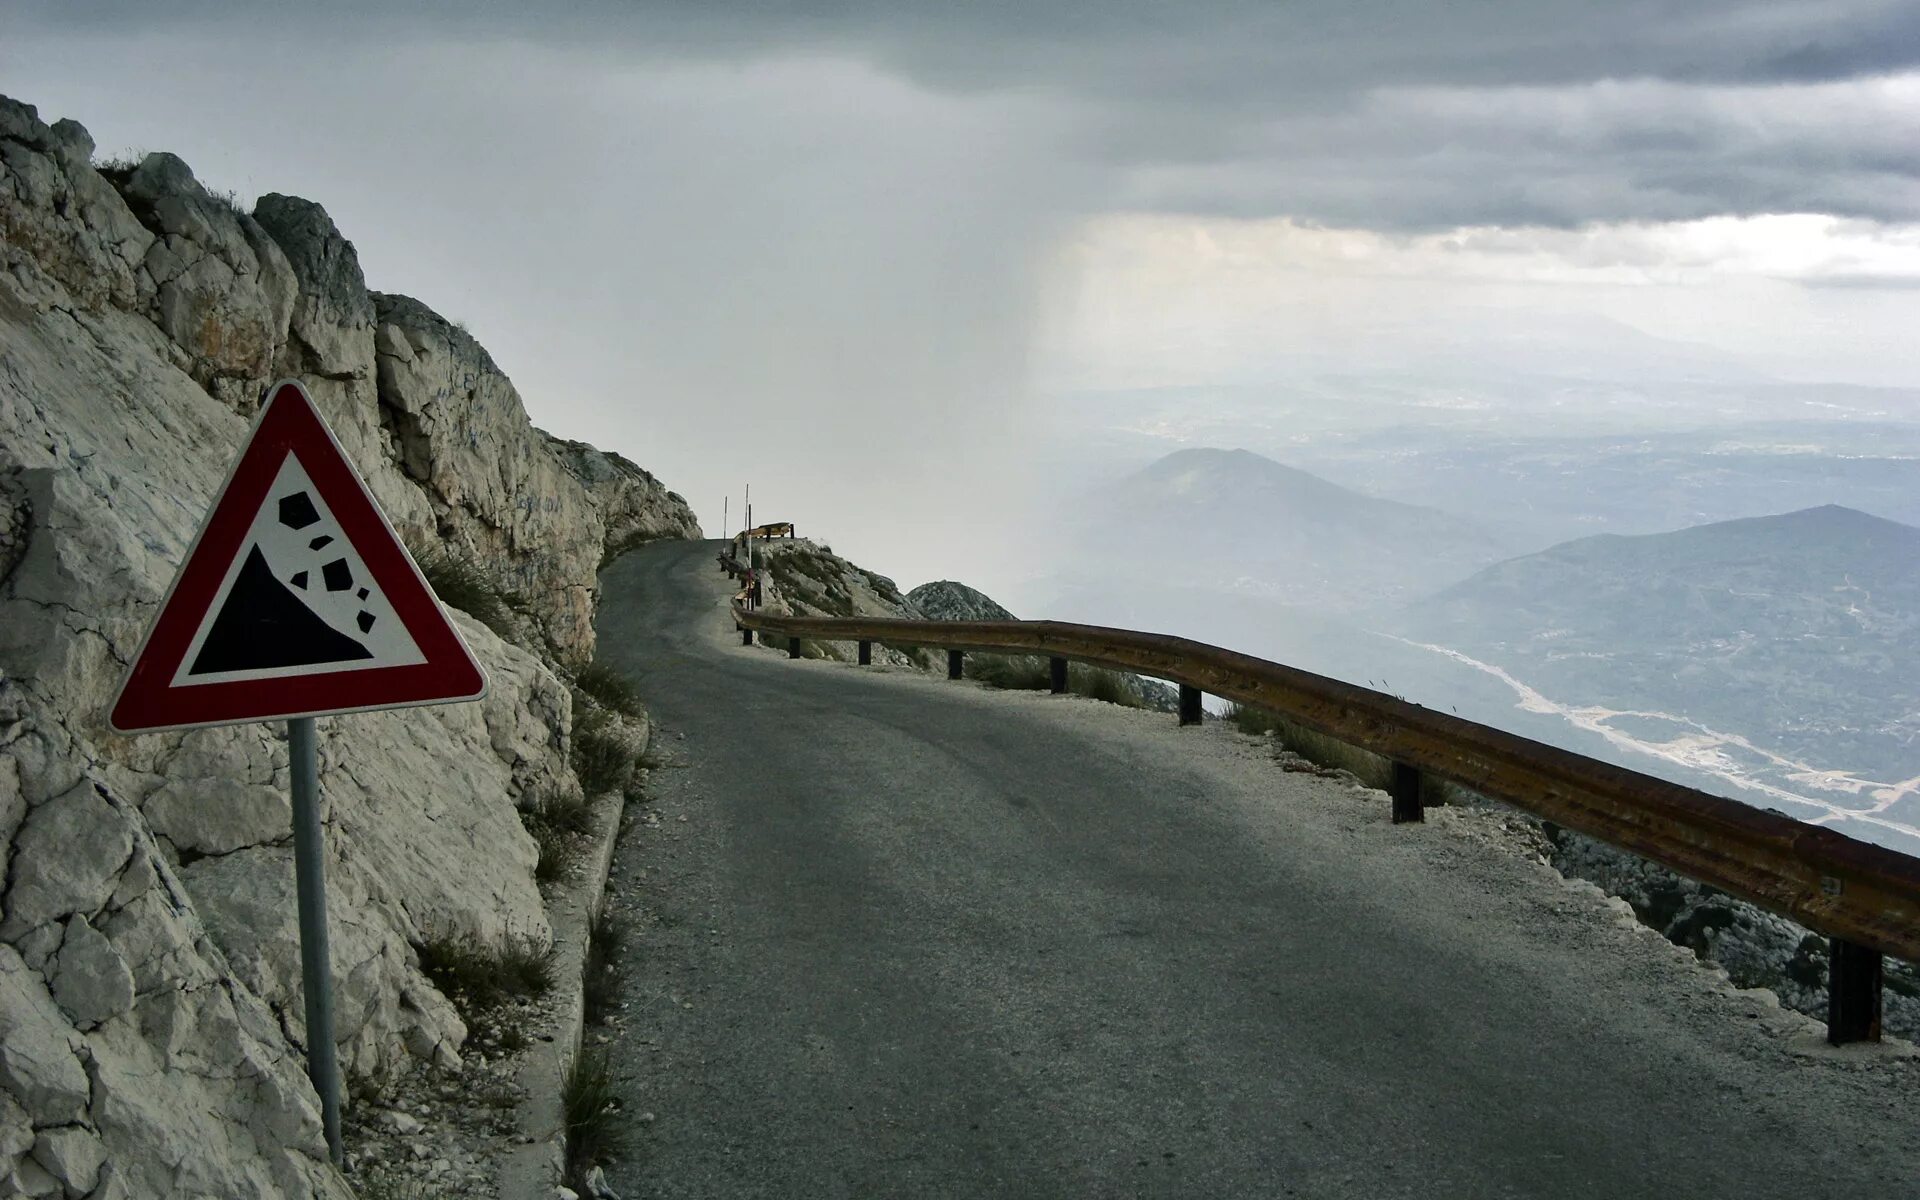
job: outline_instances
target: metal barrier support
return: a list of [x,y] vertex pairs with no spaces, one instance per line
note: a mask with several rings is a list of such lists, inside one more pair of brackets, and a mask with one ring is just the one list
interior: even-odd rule
[[1050,685],[1052,694],[1065,694],[1068,689],[1068,661],[1065,657],[1052,656],[1050,660]]
[[866,666],[871,664],[871,658],[872,644],[871,640],[859,640],[858,645],[858,665]]
[[1181,683],[1179,691],[1179,722],[1180,726],[1199,725],[1203,719],[1202,693],[1200,689]]
[[1860,1041],[1879,1041],[1881,1037],[1884,968],[1882,953],[1838,937],[1830,939],[1828,1041],[1835,1046]]
[[1424,809],[1422,795],[1422,774],[1417,767],[1395,761],[1392,768],[1391,790],[1393,823],[1418,823],[1424,821]]
[[958,680],[962,678],[963,672],[964,651],[951,648],[948,652],[948,679],[953,680]]
[[742,625],[739,630],[742,634],[742,644],[750,647],[753,643],[754,631],[750,628]]
[[789,638],[789,643],[788,650],[790,659],[798,659],[802,656],[801,641],[799,637],[795,636]]

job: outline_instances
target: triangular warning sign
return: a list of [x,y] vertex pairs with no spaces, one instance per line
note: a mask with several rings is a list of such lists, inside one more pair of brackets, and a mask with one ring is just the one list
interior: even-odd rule
[[232,471],[217,496],[114,703],[109,723],[122,733],[268,720],[478,699],[486,693],[486,677],[300,383],[286,380],[273,388]]

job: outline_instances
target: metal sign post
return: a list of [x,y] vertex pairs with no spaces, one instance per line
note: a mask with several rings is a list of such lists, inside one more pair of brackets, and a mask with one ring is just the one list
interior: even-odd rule
[[309,1074],[321,1102],[324,1131],[334,1165],[343,1163],[339,1079],[332,1012],[332,988],[317,766],[316,725],[313,717],[300,717],[288,721],[288,736],[297,897]]

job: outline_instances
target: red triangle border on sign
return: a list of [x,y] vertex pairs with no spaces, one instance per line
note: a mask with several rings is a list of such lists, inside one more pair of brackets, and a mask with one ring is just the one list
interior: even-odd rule
[[[115,732],[131,733],[335,714],[481,699],[487,692],[486,676],[302,385],[289,379],[274,386],[235,465],[219,492],[121,687],[108,719]],[[175,686],[174,679],[233,562],[246,547],[248,532],[288,454],[295,456],[426,661],[412,665],[341,669],[323,673]]]

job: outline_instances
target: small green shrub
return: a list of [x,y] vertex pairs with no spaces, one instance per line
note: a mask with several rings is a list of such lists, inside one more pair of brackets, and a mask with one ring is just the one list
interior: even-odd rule
[[471,933],[431,934],[415,947],[424,973],[452,999],[464,1017],[482,1013],[511,1001],[544,995],[552,985],[551,948],[539,939],[510,931],[499,946],[487,944]]
[[[1273,711],[1256,706],[1230,704],[1224,717],[1242,732],[1255,735],[1275,734],[1283,747],[1320,767],[1348,772],[1366,786],[1383,791],[1391,789],[1392,762],[1384,757],[1308,728]],[[1422,783],[1423,804],[1430,805],[1458,804],[1465,801],[1469,794],[1464,788],[1450,781],[1423,774]]]
[[101,175],[106,177],[117,186],[123,186],[148,153],[137,149],[129,149],[101,160],[94,164],[94,169]]
[[432,589],[443,602],[470,615],[505,639],[513,635],[512,613],[501,591],[472,558],[441,547],[413,556]]
[[623,929],[611,904],[604,902],[590,925],[587,947],[583,965],[583,995],[585,1020],[588,1025],[598,1025],[613,1011],[618,1002],[620,978],[618,970],[619,954],[623,939]]
[[1229,703],[1223,714],[1223,718],[1244,734],[1261,736],[1279,729],[1283,719],[1271,710],[1258,706]]
[[596,797],[610,791],[623,789],[631,778],[635,757],[627,741],[615,730],[605,725],[582,728],[576,725],[572,744],[571,763],[582,786],[585,797]]
[[593,833],[593,798],[570,787],[542,787],[534,797],[534,802],[520,810],[520,823],[530,831],[537,828],[558,829],[564,833]]
[[1069,668],[1069,689],[1077,694],[1085,695],[1094,699],[1127,707],[1140,708],[1144,705],[1136,688],[1129,686],[1130,680],[1125,674],[1109,669],[1071,664]]
[[604,1049],[583,1047],[574,1061],[563,1084],[562,1096],[566,1136],[566,1174],[573,1189],[584,1192],[585,1177],[593,1167],[618,1159],[627,1149],[628,1128],[621,1116]]
[[593,801],[583,792],[557,788],[543,791],[537,810],[543,823],[555,829],[571,833],[591,834],[596,830]]
[[968,655],[963,666],[965,675],[991,687],[1009,690],[1047,690],[1051,685],[1050,669],[1045,659],[986,654]]
[[542,789],[520,813],[522,824],[534,839],[538,852],[535,869],[536,878],[544,883],[562,879],[579,858],[580,848],[576,835],[594,832],[593,807],[589,798],[574,789],[551,787]]
[[453,1200],[456,1194],[430,1181],[403,1173],[397,1169],[383,1165],[368,1169],[370,1174],[353,1186],[358,1200]]
[[1232,704],[1226,711],[1226,719],[1242,732],[1258,735],[1275,733],[1282,746],[1310,762],[1325,768],[1347,771],[1369,787],[1385,789],[1391,784],[1391,763],[1385,758],[1303,726],[1276,712],[1255,706]]
[[541,822],[528,822],[527,827],[536,844],[538,855],[535,866],[535,878],[541,882],[555,882],[565,877],[578,856],[573,841],[565,832]]
[[636,691],[624,676],[616,670],[601,663],[588,661],[573,668],[574,686],[605,708],[629,717],[639,717],[644,713],[644,708]]
[[[1014,690],[1048,690],[1051,686],[1051,668],[1046,658],[982,654],[967,656],[965,670],[967,676],[993,687]],[[1076,663],[1069,663],[1067,686],[1070,693],[1133,708],[1146,707],[1136,680],[1123,672]]]

